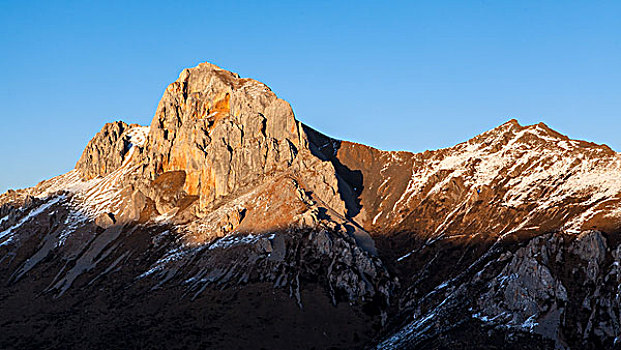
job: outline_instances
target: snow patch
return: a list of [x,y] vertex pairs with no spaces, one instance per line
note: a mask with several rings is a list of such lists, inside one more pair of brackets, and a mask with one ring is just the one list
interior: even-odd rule
[[413,251],[410,252],[398,258],[396,261],[399,262],[409,257],[413,252]]
[[33,218],[39,215],[53,205],[66,198],[63,194],[54,198],[43,204],[33,209],[25,216],[21,219],[14,225],[6,230],[0,233],[0,240],[7,238],[0,244],[0,246],[4,246],[10,242],[15,231],[24,224]]
[[234,246],[241,245],[246,245],[253,244],[257,242],[262,239],[272,240],[275,236],[275,234],[264,234],[260,235],[246,235],[248,236],[234,235],[226,236],[218,240],[209,246],[208,250],[227,248]]

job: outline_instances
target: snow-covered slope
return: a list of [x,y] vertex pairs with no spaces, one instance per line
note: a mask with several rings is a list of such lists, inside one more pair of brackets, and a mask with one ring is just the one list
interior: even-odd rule
[[366,229],[382,233],[388,232],[413,231],[425,236],[451,236],[474,232],[494,236],[515,232],[527,231],[538,234],[559,230],[575,232],[590,229],[613,231],[620,228],[621,186],[621,155],[606,146],[582,141],[571,140],[542,124],[522,126],[513,120],[459,145],[450,148],[416,154],[379,151],[361,145],[347,144],[339,149],[335,158],[351,170],[362,173],[360,214],[356,218]]

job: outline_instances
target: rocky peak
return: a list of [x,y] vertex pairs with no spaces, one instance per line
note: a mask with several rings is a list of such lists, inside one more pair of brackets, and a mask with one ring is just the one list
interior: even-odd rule
[[151,125],[149,136],[143,161],[146,166],[145,175],[153,179],[159,174],[174,170],[186,171],[184,190],[189,194],[199,196],[202,204],[207,205],[217,198],[225,196],[265,174],[290,167],[300,147],[300,133],[290,105],[277,97],[266,85],[251,79],[240,78],[237,74],[226,71],[212,64],[204,63],[193,68],[183,70],[178,79],[168,86],[159,104]]
[[[266,85],[251,79],[244,79],[207,62],[192,68],[183,70],[178,79],[166,88],[150,127],[142,127],[118,122],[107,124],[89,143],[74,172],[57,177],[40,186],[42,194],[64,188],[78,189],[74,201],[102,227],[139,220],[189,225],[187,242],[203,242],[235,232],[249,233],[266,232],[298,225],[299,219],[308,224],[320,222],[320,217],[339,223],[347,222],[347,206],[353,206],[355,196],[348,174],[323,154],[327,142],[335,153],[341,141],[330,139],[296,121],[290,105],[277,97]],[[375,251],[365,232],[352,228],[351,232],[370,251]],[[74,184],[76,174],[82,181],[97,180],[86,183]],[[270,220],[264,219],[269,209]]]
[[99,176],[104,176],[109,174],[120,167],[126,158],[132,146],[137,145],[142,146],[146,140],[145,128],[135,124],[128,125],[127,123],[120,121],[105,124],[102,128],[87,145],[75,167],[80,173],[83,180],[89,180]]
[[[552,149],[563,152],[577,152],[587,155],[592,153],[597,155],[614,156],[616,153],[607,146],[579,140],[573,140],[549,127],[549,126],[542,122],[535,124],[522,126],[515,118],[495,128],[481,134],[464,143],[471,145],[481,145],[481,148],[488,150],[487,146],[494,145],[495,148],[507,148],[511,147],[515,148],[535,150],[541,148]],[[455,147],[451,147],[446,150],[451,150]]]

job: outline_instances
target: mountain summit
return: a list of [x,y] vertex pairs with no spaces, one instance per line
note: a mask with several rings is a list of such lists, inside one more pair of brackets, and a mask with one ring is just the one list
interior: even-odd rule
[[129,125],[120,121],[107,124],[90,140],[74,170],[28,188],[0,194],[0,276],[5,282],[0,294],[2,328],[0,347],[105,348],[364,348],[524,348],[598,349],[615,347],[621,330],[619,290],[621,279],[621,155],[602,145],[569,139],[542,123],[523,127],[515,119],[453,147],[420,153],[382,151],[364,145],[332,139],[298,121],[288,103],[278,97],[264,84],[205,63],[182,71],[178,79],[166,88],[150,126]]

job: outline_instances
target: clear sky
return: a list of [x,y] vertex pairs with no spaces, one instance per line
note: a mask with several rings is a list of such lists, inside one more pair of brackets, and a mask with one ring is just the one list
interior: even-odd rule
[[0,191],[28,186],[72,169],[87,142],[108,121],[119,120],[149,125],[164,89],[185,68],[206,60],[267,84],[280,96],[291,103],[299,119],[331,136],[392,150],[424,151],[453,145],[515,117],[524,125],[543,121],[569,137],[609,144],[614,150],[621,151],[621,1],[324,1],[58,1],[22,1],[4,0],[0,2],[0,149]]

